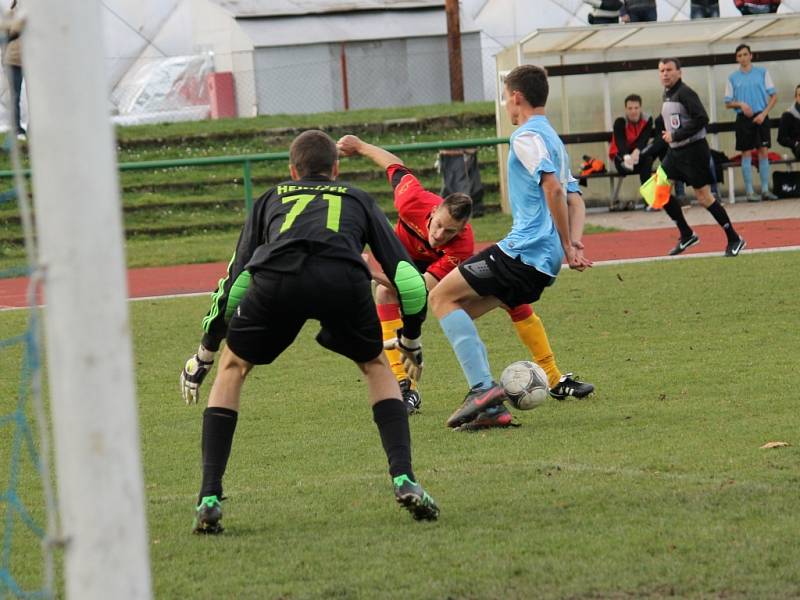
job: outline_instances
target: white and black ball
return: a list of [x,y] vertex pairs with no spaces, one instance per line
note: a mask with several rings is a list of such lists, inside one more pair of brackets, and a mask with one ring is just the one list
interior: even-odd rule
[[532,361],[517,361],[507,366],[501,375],[500,382],[504,389],[511,405],[520,410],[530,410],[543,404],[549,395],[548,379],[543,369]]

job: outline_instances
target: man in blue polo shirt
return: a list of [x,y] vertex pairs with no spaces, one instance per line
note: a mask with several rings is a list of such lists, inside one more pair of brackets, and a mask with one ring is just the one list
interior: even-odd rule
[[584,255],[581,241],[585,211],[582,199],[572,186],[568,155],[563,144],[545,116],[545,106],[549,89],[545,69],[531,65],[523,65],[512,70],[505,79],[504,94],[506,109],[512,123],[520,127],[511,135],[508,165],[509,200],[512,214],[512,229],[504,239],[480,252],[451,271],[430,293],[429,303],[453,349],[471,388],[462,405],[446,420],[449,427],[457,428],[476,420],[479,414],[502,404],[506,398],[503,388],[493,380],[485,347],[472,320],[500,306],[512,307],[537,301],[546,287],[552,285],[565,257],[570,269],[583,270],[592,264]]
[[[726,86],[724,100],[726,107],[736,111],[735,133],[736,137],[736,150],[743,152],[741,164],[745,184],[747,200],[753,202],[778,199],[769,190],[769,167],[768,150],[771,145],[771,140],[768,114],[777,101],[776,91],[771,78],[766,68],[753,65],[750,47],[745,44],[740,44],[735,51],[736,62],[741,66],[729,76]],[[753,193],[751,154],[752,149],[757,149],[759,160],[759,172],[761,184],[761,194],[760,198]]]

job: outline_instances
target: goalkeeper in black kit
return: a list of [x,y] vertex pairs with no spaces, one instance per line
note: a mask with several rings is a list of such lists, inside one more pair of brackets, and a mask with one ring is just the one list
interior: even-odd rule
[[403,326],[393,343],[403,354],[407,369],[418,377],[422,369],[421,326],[427,312],[427,293],[424,281],[374,200],[362,190],[335,181],[339,171],[336,143],[324,132],[313,130],[299,134],[290,147],[290,180],[273,187],[257,200],[243,228],[226,276],[212,296],[212,307],[203,320],[204,335],[197,353],[187,361],[180,378],[182,394],[187,403],[198,401],[200,385],[210,369],[223,338],[227,339],[203,417],[202,440],[203,475],[193,529],[195,533],[221,533],[223,479],[237,421],[242,384],[253,365],[271,363],[292,343],[308,318],[320,321],[321,328],[316,338],[320,345],[355,361],[366,380],[373,414],[389,464],[396,500],[418,520],[435,520],[440,509],[419,484],[413,472],[408,417],[399,386],[385,358],[381,329],[372,295],[370,271],[360,255],[367,243],[402,300]]

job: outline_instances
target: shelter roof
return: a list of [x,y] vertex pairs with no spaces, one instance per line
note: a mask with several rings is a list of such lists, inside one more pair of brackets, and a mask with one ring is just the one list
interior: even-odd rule
[[657,22],[545,29],[535,30],[519,42],[521,55],[527,59],[540,55],[569,54],[584,52],[628,51],[633,55],[640,50],[663,47],[673,49],[678,46],[728,44],[796,38],[800,27],[800,14],[779,15],[773,14],[745,17],[667,22]]

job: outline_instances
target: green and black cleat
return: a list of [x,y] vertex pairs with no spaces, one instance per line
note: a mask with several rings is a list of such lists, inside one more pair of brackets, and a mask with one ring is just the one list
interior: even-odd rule
[[403,474],[393,479],[394,492],[396,501],[410,512],[415,520],[425,520],[432,521],[437,520],[440,510],[432,497],[417,483],[411,480],[407,475]]
[[209,534],[213,535],[222,533],[224,529],[220,522],[222,518],[222,511],[220,502],[217,496],[213,495],[203,497],[196,509],[196,513],[193,524],[192,532],[196,534]]

